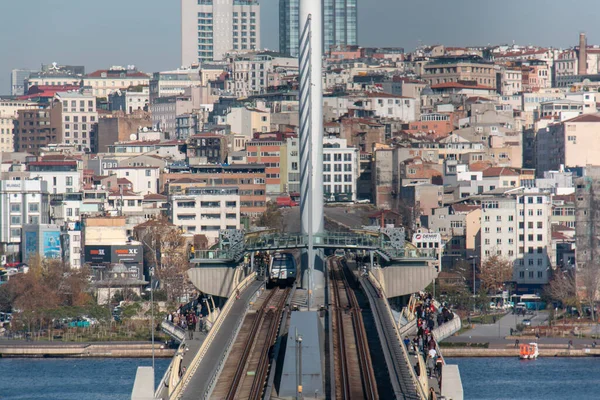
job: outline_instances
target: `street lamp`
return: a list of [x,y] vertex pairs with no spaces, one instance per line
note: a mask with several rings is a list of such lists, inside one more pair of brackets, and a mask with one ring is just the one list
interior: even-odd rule
[[475,307],[476,289],[476,264],[475,260],[479,258],[478,256],[469,256],[468,259],[472,260],[473,274],[473,312],[475,315]]

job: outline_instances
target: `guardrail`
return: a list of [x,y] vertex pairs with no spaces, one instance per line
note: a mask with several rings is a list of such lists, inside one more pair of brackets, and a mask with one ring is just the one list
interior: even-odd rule
[[253,272],[235,287],[230,293],[229,298],[206,338],[191,363],[185,374],[172,391],[169,397],[176,399],[180,398],[190,379],[196,371],[200,363],[219,331],[222,324],[232,307],[235,301],[231,301],[234,293],[242,292],[250,283],[254,281],[257,273]]
[[[368,282],[368,285],[364,285],[366,293],[373,311],[375,307],[374,314],[379,336],[383,335],[389,347],[398,347],[401,351],[401,356],[404,362],[412,384],[417,391],[416,395],[422,400],[426,400],[428,398],[413,369],[409,355],[405,347],[402,342],[402,338],[398,332],[398,328],[389,305],[385,296],[383,289],[370,271],[365,280]],[[390,321],[391,332],[385,332],[381,324],[386,317]],[[377,291],[376,296],[381,300],[384,305],[384,309],[380,310],[377,301],[372,292],[372,290]],[[395,392],[399,392],[396,386],[399,385],[400,376],[396,372],[396,381],[392,380]],[[394,340],[390,341],[386,334],[392,334]],[[401,364],[396,366],[398,369],[402,368]],[[384,354],[388,362],[387,355],[384,349]],[[371,286],[371,290],[367,286]],[[384,315],[380,315],[381,311]]]
[[[180,357],[184,350],[185,346],[185,335],[184,337],[184,341],[181,342],[176,353],[173,357],[159,384],[155,392],[155,398],[163,398],[162,392],[169,387],[166,384],[167,380],[169,380],[177,357]],[[166,393],[167,397],[168,399],[168,393]]]
[[184,341],[186,335],[185,334],[185,330],[182,328],[164,319],[161,323],[161,329],[170,336],[180,342],[180,343]]
[[443,324],[432,331],[432,334],[437,343],[449,337],[460,330],[462,325],[459,315],[453,313],[454,317],[453,319]]

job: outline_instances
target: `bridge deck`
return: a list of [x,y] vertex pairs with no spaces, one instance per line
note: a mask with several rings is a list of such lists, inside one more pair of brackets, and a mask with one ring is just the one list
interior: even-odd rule
[[181,398],[186,399],[195,400],[203,398],[205,392],[209,387],[212,378],[216,373],[219,366],[219,362],[227,351],[226,346],[238,322],[245,317],[246,312],[246,308],[251,298],[265,282],[257,281],[249,285],[247,289],[242,292],[239,299],[231,298],[235,302],[222,324],[218,334],[214,339],[194,374],[190,379]]

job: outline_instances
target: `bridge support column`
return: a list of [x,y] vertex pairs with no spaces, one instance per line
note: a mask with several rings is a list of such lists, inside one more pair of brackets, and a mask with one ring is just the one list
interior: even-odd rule
[[370,260],[370,271],[373,271],[374,265],[374,253],[371,249],[369,252]]

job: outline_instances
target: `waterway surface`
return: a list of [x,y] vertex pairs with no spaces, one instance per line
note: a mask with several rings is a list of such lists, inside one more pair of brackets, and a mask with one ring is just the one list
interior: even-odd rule
[[446,358],[448,364],[458,364],[464,389],[465,399],[490,400],[535,400],[600,399],[600,358],[540,358],[536,360],[520,360],[515,357],[505,358]]
[[[0,399],[20,399],[69,400],[73,399],[100,400],[113,400],[130,399],[136,372],[138,366],[151,366],[151,358],[88,358],[84,359],[66,358],[45,358],[34,359],[0,358]],[[155,359],[156,373],[156,383],[157,385],[172,359]]]

